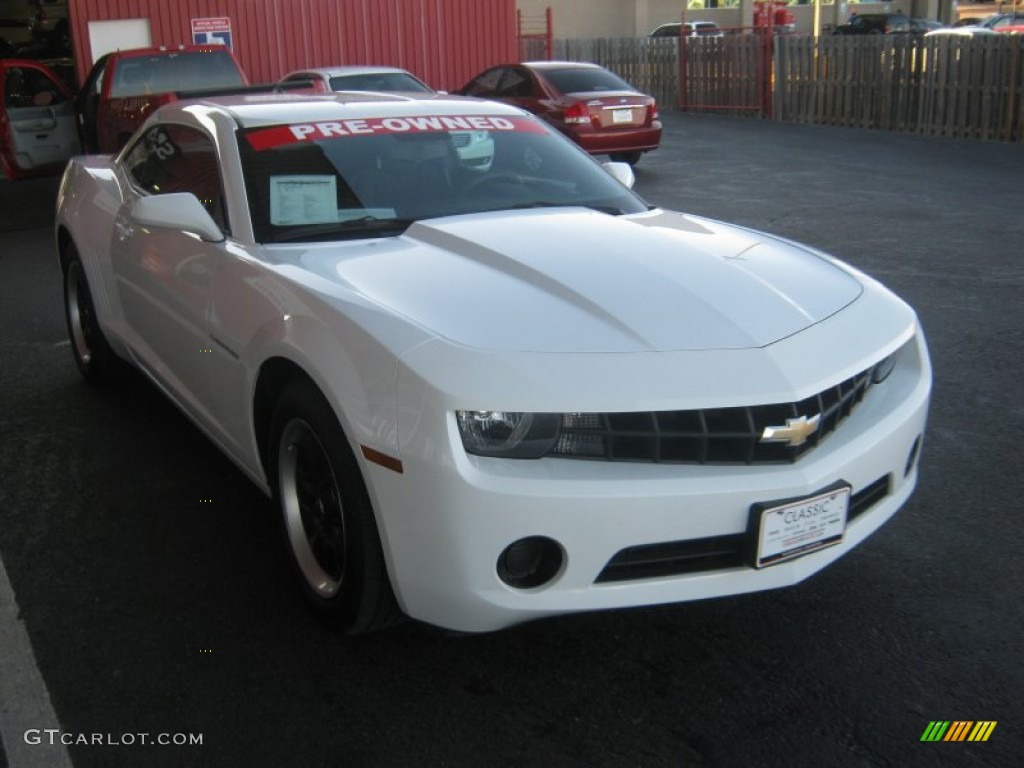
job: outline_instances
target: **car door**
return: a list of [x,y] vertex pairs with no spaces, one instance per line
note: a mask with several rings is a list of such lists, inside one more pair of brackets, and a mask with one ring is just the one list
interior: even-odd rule
[[47,68],[34,62],[21,60],[0,61],[0,157],[6,174],[12,179],[37,173],[59,170],[79,149],[75,121],[75,112],[70,92],[55,74]]
[[154,376],[185,409],[206,425],[211,423],[209,410],[208,365],[211,348],[208,333],[208,310],[213,279],[224,255],[224,243],[209,243],[182,231],[138,224],[132,217],[133,204],[142,196],[184,192],[194,193],[226,235],[230,232],[216,148],[211,138],[199,128],[183,125],[159,124],[140,135],[125,156],[122,169],[131,183],[115,221],[111,251],[111,265],[133,352],[139,364]]

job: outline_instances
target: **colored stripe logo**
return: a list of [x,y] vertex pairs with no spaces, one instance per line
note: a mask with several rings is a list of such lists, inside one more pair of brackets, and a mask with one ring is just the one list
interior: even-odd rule
[[926,742],[936,742],[940,741],[957,742],[969,741],[974,742],[988,741],[998,721],[930,721],[919,741]]

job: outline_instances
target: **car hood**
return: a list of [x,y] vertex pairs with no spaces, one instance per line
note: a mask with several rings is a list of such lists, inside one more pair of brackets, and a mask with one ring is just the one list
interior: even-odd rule
[[466,215],[417,222],[400,237],[321,247],[302,256],[306,268],[348,287],[438,335],[463,345],[490,350],[570,353],[735,349],[766,346],[815,324],[854,301],[863,288],[851,274],[818,255],[759,233],[681,214],[664,212],[618,217],[579,208]]

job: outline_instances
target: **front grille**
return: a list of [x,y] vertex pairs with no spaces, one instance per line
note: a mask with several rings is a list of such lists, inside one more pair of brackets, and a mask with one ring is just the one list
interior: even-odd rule
[[[746,532],[737,534],[628,547],[618,552],[606,565],[596,579],[596,583],[619,582],[673,576],[747,566],[752,567],[752,542],[756,532]],[[889,476],[884,476],[851,496],[847,515],[848,523],[861,515],[890,493]]]
[[[870,384],[870,371],[865,371],[800,402],[740,407],[677,411],[608,413],[571,413],[563,415],[559,437],[551,455],[564,457],[626,462],[719,464],[792,463],[820,443],[861,401]],[[785,427],[789,420],[811,419],[820,418],[818,429],[799,445],[760,442],[767,427]]]
[[450,135],[452,143],[456,148],[462,148],[468,146],[471,137],[469,132],[452,132]]

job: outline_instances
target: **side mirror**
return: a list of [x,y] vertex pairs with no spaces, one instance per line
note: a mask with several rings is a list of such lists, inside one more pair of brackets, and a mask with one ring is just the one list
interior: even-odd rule
[[632,189],[635,182],[635,175],[632,168],[629,164],[621,162],[607,162],[602,164],[603,168],[614,178],[627,188]]
[[225,240],[225,235],[194,194],[184,192],[148,196],[140,198],[132,205],[131,218],[142,226],[176,230],[193,235],[206,242],[216,243]]

